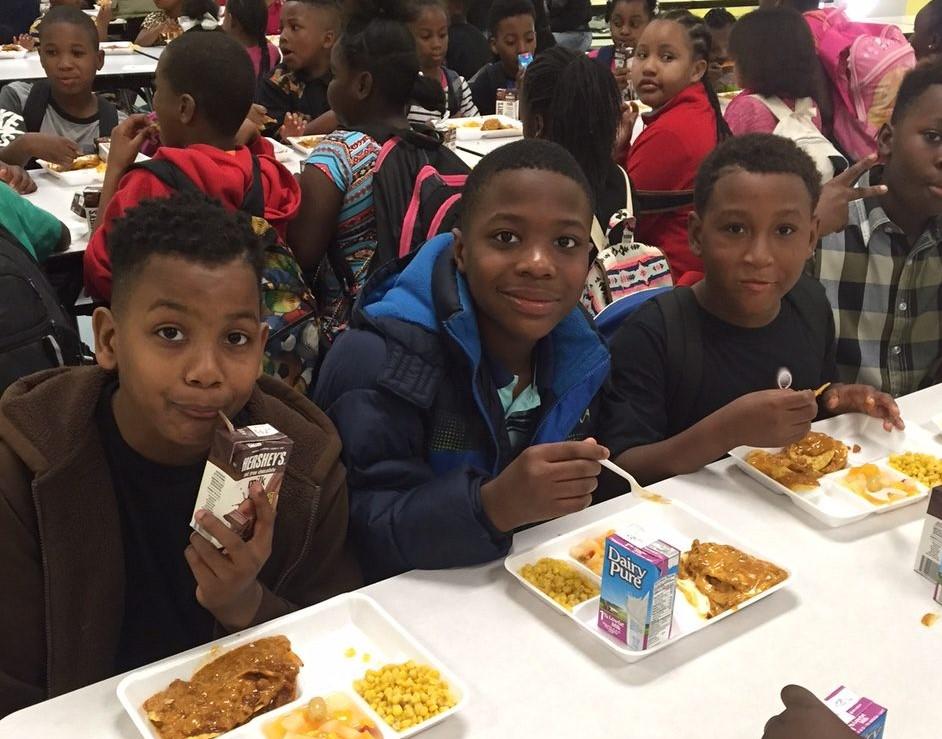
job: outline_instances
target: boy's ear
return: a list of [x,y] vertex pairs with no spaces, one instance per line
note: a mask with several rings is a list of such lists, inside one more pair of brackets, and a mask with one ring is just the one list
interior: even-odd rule
[[337,38],[337,32],[333,29],[329,29],[324,32],[322,42],[323,48],[329,50],[333,47],[335,43]]
[[496,39],[493,35],[489,35],[489,43],[491,51],[493,56],[499,56],[497,48]]
[[103,67],[105,59],[105,54],[103,50],[99,49],[97,53],[97,57],[98,59],[96,68],[99,72]]
[[104,369],[110,371],[117,369],[117,344],[116,327],[114,313],[108,308],[100,307],[94,310],[92,318],[92,325],[95,342],[95,356],[98,365]]
[[465,275],[466,269],[466,258],[465,245],[463,239],[461,230],[458,228],[453,228],[452,233],[454,239],[453,250],[455,262],[460,273]]
[[194,98],[188,94],[184,94],[180,96],[179,105],[179,115],[181,123],[188,125],[193,121],[196,116],[197,110],[197,106]]
[[702,257],[702,238],[703,222],[697,211],[691,211],[688,217],[687,227],[688,233],[688,240],[691,252],[698,257]]
[[877,147],[880,161],[884,161],[890,156],[892,148],[894,133],[894,129],[893,124],[888,122],[883,125],[880,130],[877,137]]
[[371,94],[373,86],[373,79],[371,73],[367,71],[358,73],[355,88],[356,95],[359,100],[366,100]]
[[700,82],[706,73],[708,68],[708,60],[700,59],[694,63],[691,78],[691,83]]
[[257,377],[260,377],[264,372],[264,365],[262,360],[269,336],[270,328],[266,322],[262,321],[260,325],[258,348],[259,359],[258,364],[258,372]]
[[814,257],[815,251],[819,240],[820,228],[820,218],[816,215],[813,214],[811,224],[809,255],[809,259]]

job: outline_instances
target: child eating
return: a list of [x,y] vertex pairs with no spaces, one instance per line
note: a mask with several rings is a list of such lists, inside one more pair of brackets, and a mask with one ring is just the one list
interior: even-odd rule
[[118,122],[119,116],[113,104],[93,92],[96,73],[104,63],[104,54],[99,48],[98,34],[92,19],[80,10],[70,6],[57,6],[47,13],[40,29],[39,57],[47,79],[32,83],[17,81],[8,83],[0,91],[0,110],[13,114],[14,128],[17,133],[0,152],[0,161],[23,166],[35,159],[42,159],[64,168],[69,168],[76,157],[97,152],[96,138],[109,135]]
[[657,11],[657,0],[615,0],[606,4],[606,12],[613,44],[599,48],[588,55],[614,73],[620,91],[624,91],[630,83],[630,63],[616,65],[615,52],[617,48],[627,55],[633,55],[642,32],[655,16]]
[[[801,439],[820,413],[862,412],[883,419],[886,430],[903,427],[894,399],[868,386],[836,383],[834,326],[828,301],[819,283],[802,273],[817,243],[818,225],[814,212],[820,192],[820,176],[811,159],[790,140],[766,134],[752,134],[727,140],[706,159],[696,180],[695,209],[690,218],[690,246],[704,264],[705,277],[692,288],[678,288],[645,304],[620,327],[611,344],[613,369],[610,387],[604,396],[599,426],[616,462],[644,484],[697,470],[738,446],[779,447]],[[777,372],[788,367],[794,389],[777,389]],[[813,390],[831,382],[818,401]]]
[[534,138],[505,145],[481,160],[466,181],[460,230],[431,240],[406,260],[388,265],[366,284],[351,328],[336,341],[321,370],[315,395],[336,425],[342,438],[351,499],[351,535],[370,581],[415,568],[433,569],[482,563],[506,555],[515,529],[589,506],[607,450],[588,437],[595,422],[594,399],[609,371],[608,351],[579,304],[591,258],[592,193],[576,161],[558,145]]
[[498,89],[516,90],[520,71],[519,55],[535,53],[537,43],[534,6],[529,0],[495,0],[488,15],[488,25],[491,49],[498,59],[480,69],[469,83],[474,103],[482,115],[495,114]]

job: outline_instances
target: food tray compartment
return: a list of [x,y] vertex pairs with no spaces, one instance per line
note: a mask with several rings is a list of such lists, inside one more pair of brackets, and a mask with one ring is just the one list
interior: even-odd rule
[[[628,508],[562,535],[520,553],[513,553],[505,559],[505,569],[531,593],[582,628],[628,662],[639,661],[688,636],[712,625],[759,600],[767,597],[791,582],[792,572],[775,559],[761,553],[692,509],[677,501],[663,502],[632,495]],[[667,641],[643,651],[632,651],[596,626],[599,596],[584,601],[568,611],[522,577],[520,570],[524,565],[532,564],[545,557],[566,561],[598,586],[601,578],[568,554],[571,548],[589,538],[600,536],[613,529],[617,532],[626,532],[631,527],[640,527],[684,552],[689,550],[694,539],[731,545],[748,554],[770,562],[785,570],[788,576],[780,583],[711,619],[701,618],[679,590],[675,597],[671,635]]]
[[[917,492],[905,497],[901,497],[886,503],[875,503],[866,499],[846,486],[844,482],[850,472],[850,468],[826,475],[823,479],[823,487],[835,496],[849,496],[855,502],[861,503],[870,513],[885,513],[911,504],[927,497],[929,490],[927,486],[915,479],[895,469],[888,464],[888,458],[884,457],[871,463],[875,465],[878,470],[898,480],[911,484]],[[879,499],[882,491],[878,491],[873,497]],[[910,451],[923,451],[913,447]]]
[[[284,635],[291,641],[292,649],[304,663],[298,677],[298,700],[255,717],[252,721],[223,735],[235,739],[259,739],[264,736],[261,728],[276,717],[305,704],[312,698],[338,692],[346,694],[377,724],[384,737],[400,739],[412,736],[446,719],[462,708],[468,692],[459,679],[409,635],[393,618],[372,599],[362,594],[350,593],[224,638],[135,671],[125,677],[118,685],[117,696],[140,733],[146,739],[160,739],[158,734],[144,712],[143,703],[151,696],[165,689],[176,679],[188,680],[200,668],[225,652],[264,637]],[[409,660],[436,668],[450,687],[456,701],[453,707],[405,731],[395,732],[354,692],[353,681],[363,678],[367,670]]]
[[134,54],[136,50],[132,41],[115,41],[111,42],[101,42],[98,47],[107,55],[130,55]]
[[326,134],[322,135],[317,135],[313,134],[299,137],[288,137],[288,141],[292,148],[302,155],[306,157],[310,156],[314,149],[322,140],[326,138]]
[[[455,129],[457,141],[462,141],[514,137],[519,137],[523,135],[521,122],[512,118],[501,115],[491,115],[462,118],[453,118],[444,120],[437,125]],[[505,128],[491,131],[482,131],[481,126],[487,119],[498,119]]]
[[284,163],[285,162],[296,161],[296,156],[292,153],[292,149],[273,138],[265,137],[268,142],[272,145],[274,156],[277,161]]
[[[751,477],[773,492],[788,496],[796,506],[831,527],[838,527],[858,521],[874,513],[883,513],[915,502],[924,498],[925,494],[904,499],[889,506],[876,506],[831,480],[835,477],[843,477],[850,468],[869,463],[885,463],[887,455],[909,451],[916,451],[937,455],[942,454],[942,447],[934,443],[930,436],[917,426],[908,427],[905,431],[885,432],[881,420],[861,414],[845,414],[813,424],[812,429],[830,435],[851,447],[846,468],[826,475],[820,479],[818,488],[804,492],[793,491],[753,467],[746,459],[755,447],[739,447],[729,452],[735,464]],[[771,448],[764,451],[777,452],[780,448]],[[859,451],[854,451],[854,445],[859,446]]]
[[28,54],[28,50],[20,46],[11,44],[7,44],[7,46],[15,46],[18,48],[6,50],[0,49],[0,60],[7,59],[21,59],[26,58]]

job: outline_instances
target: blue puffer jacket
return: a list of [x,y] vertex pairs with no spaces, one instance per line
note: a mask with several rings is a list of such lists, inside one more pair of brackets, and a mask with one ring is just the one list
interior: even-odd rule
[[[320,371],[314,399],[336,424],[343,443],[342,458],[347,468],[350,506],[350,533],[369,582],[416,568],[431,569],[470,565],[492,560],[507,553],[512,537],[495,530],[483,510],[479,488],[513,460],[491,363],[483,358],[475,314],[467,284],[454,265],[450,234],[432,239],[410,257],[379,270],[364,287],[349,329],[337,339]],[[539,344],[537,364],[542,414],[531,443],[536,444],[590,436],[593,430],[594,400],[609,372],[609,351],[580,307],[575,309]]]

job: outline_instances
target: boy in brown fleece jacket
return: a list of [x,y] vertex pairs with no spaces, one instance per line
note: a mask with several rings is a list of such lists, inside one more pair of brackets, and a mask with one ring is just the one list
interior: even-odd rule
[[[0,598],[0,715],[212,640],[222,632],[245,628],[358,586],[361,577],[346,543],[348,503],[338,435],[328,419],[311,402],[278,381],[258,374],[268,327],[260,321],[259,282],[263,254],[246,215],[231,214],[206,197],[189,195],[146,201],[118,221],[109,237],[114,277],[112,309],[98,309],[93,317],[98,367],[66,368],[29,376],[10,388],[0,402]],[[257,519],[252,537],[246,543],[205,510],[196,519],[226,547],[220,552],[188,526],[220,410],[238,426],[269,423],[295,441],[274,515],[265,494],[251,493]]]

